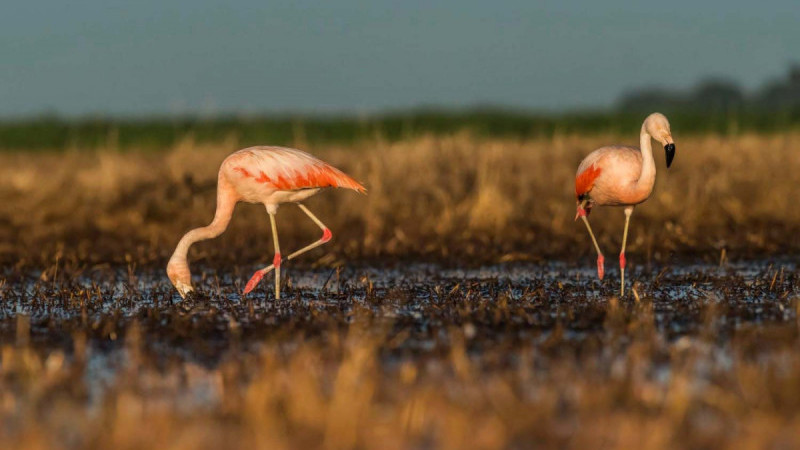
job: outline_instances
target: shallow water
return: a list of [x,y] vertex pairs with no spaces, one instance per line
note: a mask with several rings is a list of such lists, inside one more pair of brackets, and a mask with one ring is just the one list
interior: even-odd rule
[[[519,349],[531,349],[546,371],[548,359],[568,354],[591,355],[611,368],[631,338],[628,331],[613,333],[615,320],[630,321],[646,319],[665,349],[699,345],[696,336],[713,332],[713,338],[703,340],[708,361],[717,368],[730,365],[729,338],[742,328],[797,328],[798,264],[790,258],[736,262],[722,267],[700,263],[658,267],[635,267],[629,272],[627,296],[618,300],[619,272],[608,266],[605,281],[597,280],[593,263],[584,266],[562,263],[543,265],[514,263],[474,268],[443,267],[433,264],[398,264],[310,270],[285,266],[283,298],[273,300],[271,275],[266,276],[257,290],[245,299],[239,294],[246,276],[196,267],[198,296],[181,301],[160,269],[137,271],[101,269],[61,275],[54,280],[42,280],[41,273],[7,278],[0,307],[0,336],[4,344],[31,345],[42,353],[61,352],[73,359],[78,335],[87,338],[87,361],[84,373],[91,399],[97,399],[120,371],[132,365],[130,340],[135,340],[137,352],[162,369],[178,363],[194,367],[192,376],[182,386],[185,406],[219,399],[213,371],[221,362],[272,346],[291,353],[298,342],[323,342],[359,320],[388,334],[387,343],[380,350],[384,370],[392,370],[404,361],[436,360],[446,354],[456,332],[466,340],[470,357],[485,370],[518,364]],[[653,379],[669,380],[670,364],[653,361]],[[611,311],[623,311],[617,320]]]
[[[33,333],[39,332],[34,325],[46,325],[52,333],[56,324],[78,320],[83,324],[112,316],[123,322],[154,311],[196,311],[213,310],[227,318],[256,326],[253,316],[271,323],[268,314],[280,309],[280,315],[291,315],[292,308],[309,306],[347,309],[355,305],[375,307],[376,300],[382,315],[417,318],[415,311],[424,309],[448,296],[467,295],[489,299],[501,294],[516,301],[528,300],[538,305],[578,307],[618,297],[619,271],[608,266],[605,279],[598,281],[593,265],[577,267],[573,264],[553,263],[545,265],[513,263],[472,268],[441,267],[435,264],[394,264],[381,267],[357,265],[340,269],[295,269],[285,265],[282,300],[275,302],[272,291],[272,274],[267,275],[256,290],[245,298],[239,293],[245,277],[197,267],[194,282],[199,292],[193,299],[181,300],[160,269],[139,271],[132,275],[124,270],[87,271],[76,276],[63,275],[55,281],[43,281],[38,273],[9,278],[3,288],[0,320],[5,331],[21,315],[30,318]],[[743,261],[725,265],[691,264],[649,268],[639,267],[629,270],[626,279],[627,292],[622,301],[651,300],[659,312],[667,313],[688,302],[724,301],[745,307],[747,314],[739,319],[753,321],[764,319],[787,320],[794,314],[787,309],[776,315],[775,309],[797,293],[798,264],[791,257],[767,260]],[[391,301],[391,296],[405,296],[402,302]]]

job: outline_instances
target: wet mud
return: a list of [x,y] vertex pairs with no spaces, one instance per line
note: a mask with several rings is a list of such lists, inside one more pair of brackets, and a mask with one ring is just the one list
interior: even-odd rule
[[322,342],[346,331],[356,316],[387,335],[380,352],[383,363],[392,366],[404,360],[422,360],[444,356],[449,351],[453,329],[464,335],[470,355],[484,367],[514,365],[514,349],[529,348],[548,354],[603,353],[611,321],[625,324],[637,318],[645,304],[655,332],[666,341],[692,337],[713,327],[716,343],[723,349],[738,330],[756,327],[795,339],[800,282],[797,265],[791,258],[745,261],[721,266],[694,264],[636,267],[629,274],[626,296],[619,298],[619,272],[610,268],[602,282],[591,268],[559,263],[546,265],[512,263],[471,269],[449,268],[431,264],[356,266],[343,269],[288,269],[281,300],[273,299],[271,275],[249,296],[241,296],[241,279],[198,267],[197,293],[182,301],[160,270],[152,269],[135,273],[105,269],[76,275],[61,273],[48,280],[41,274],[9,277],[3,286],[0,308],[0,336],[5,343],[25,343],[44,353],[57,349],[72,355],[76,336],[86,340],[92,353],[113,361],[125,348],[125,337],[135,326],[145,355],[160,365],[188,361],[212,368],[224,360],[268,346],[305,341]]

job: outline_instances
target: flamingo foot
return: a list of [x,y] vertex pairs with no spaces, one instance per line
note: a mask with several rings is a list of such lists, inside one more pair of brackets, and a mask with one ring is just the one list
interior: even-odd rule
[[587,216],[587,212],[583,207],[579,206],[578,206],[575,218],[574,220],[576,221],[581,217],[585,217]]
[[246,285],[243,294],[245,295],[251,292],[258,284],[264,276],[265,272],[261,270],[257,270],[253,275]]
[[603,255],[599,255],[597,259],[597,264],[598,276],[600,280],[602,280],[604,276],[604,257]]

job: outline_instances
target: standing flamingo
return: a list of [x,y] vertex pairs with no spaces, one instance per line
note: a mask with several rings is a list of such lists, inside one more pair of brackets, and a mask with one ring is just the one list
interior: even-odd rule
[[604,258],[591,228],[587,217],[594,205],[607,206],[624,206],[625,222],[621,252],[619,257],[621,276],[621,295],[624,295],[625,249],[630,218],[635,206],[647,200],[652,192],[656,175],[656,170],[651,147],[651,139],[657,139],[665,148],[667,169],[671,165],[675,152],[675,147],[667,118],[659,113],[653,113],[647,117],[643,123],[640,134],[640,149],[623,146],[610,146],[599,148],[588,155],[581,163],[577,171],[575,184],[578,207],[575,219],[582,218],[588,230],[598,255],[597,262],[598,275],[601,280],[604,275]]
[[275,269],[275,298],[280,299],[280,267],[282,262],[275,217],[279,204],[293,202],[324,232],[320,239],[289,255],[285,260],[290,260],[329,241],[332,237],[331,231],[307,208],[300,202],[318,193],[322,188],[331,187],[349,188],[365,194],[365,188],[343,172],[303,151],[288,148],[260,146],[239,150],[227,157],[222,163],[218,174],[217,204],[214,220],[207,226],[191,230],[182,237],[168,263],[167,270],[168,277],[183,298],[193,290],[187,258],[188,250],[192,244],[219,236],[228,227],[236,202],[263,203],[270,217],[274,247],[273,264],[255,272],[244,289],[244,295],[253,290],[264,275]]

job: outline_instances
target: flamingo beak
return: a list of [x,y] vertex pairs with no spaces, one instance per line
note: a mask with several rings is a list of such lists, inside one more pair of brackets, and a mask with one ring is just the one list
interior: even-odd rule
[[666,165],[668,169],[670,167],[675,155],[675,145],[674,143],[670,143],[664,146],[666,158]]
[[191,285],[178,280],[174,284],[176,289],[180,295],[182,299],[185,299],[188,294],[194,291],[193,287]]

